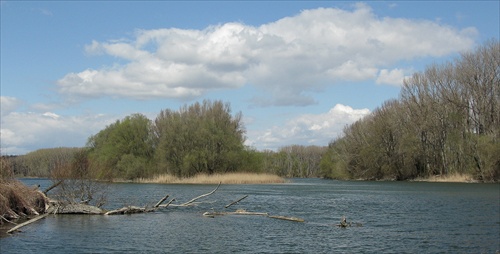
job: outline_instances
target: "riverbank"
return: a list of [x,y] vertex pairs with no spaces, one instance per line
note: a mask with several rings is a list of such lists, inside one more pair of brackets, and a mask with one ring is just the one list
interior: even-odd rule
[[475,180],[473,176],[469,174],[453,173],[445,175],[436,175],[430,176],[425,178],[421,177],[411,180],[411,181],[426,182],[441,182],[446,183],[444,182],[457,183],[477,183],[480,181]]
[[8,230],[17,224],[26,220],[31,216],[35,216],[44,212],[45,208],[45,198],[43,194],[38,191],[36,187],[29,187],[14,179],[5,180],[1,179],[0,184],[0,237],[4,236]]
[[276,175],[264,173],[227,173],[223,174],[199,174],[195,176],[187,178],[181,178],[168,174],[163,174],[150,178],[140,178],[132,181],[138,183],[150,183],[173,184],[216,184],[220,183],[225,184],[264,184],[285,183],[286,181],[285,179]]

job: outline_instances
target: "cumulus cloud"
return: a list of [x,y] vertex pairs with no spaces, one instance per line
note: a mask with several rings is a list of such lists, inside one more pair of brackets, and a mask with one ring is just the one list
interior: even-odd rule
[[379,74],[376,80],[377,85],[378,84],[386,84],[396,86],[401,86],[403,85],[403,81],[404,79],[409,77],[411,72],[403,69],[396,68],[391,70],[385,69],[380,70]]
[[357,109],[341,104],[337,104],[326,113],[318,114],[307,114],[301,115],[290,120],[283,126],[275,126],[269,129],[259,132],[250,132],[246,145],[254,146],[260,149],[270,149],[274,150],[287,144],[312,145],[326,146],[333,139],[341,135],[344,127],[371,113],[369,109]]
[[16,110],[21,104],[21,102],[19,99],[12,97],[4,96],[0,96],[0,108],[1,116],[7,115],[12,112]]
[[67,74],[57,82],[59,92],[66,95],[96,97],[102,96],[123,97],[138,99],[163,98],[195,98],[215,89],[234,89],[250,84],[265,92],[270,97],[253,101],[265,105],[308,105],[314,103],[307,93],[321,91],[325,86],[345,81],[373,80],[381,84],[396,84],[402,76],[401,69],[388,69],[399,61],[423,57],[436,57],[471,48],[478,31],[473,28],[457,29],[431,21],[384,17],[378,17],[366,4],[357,4],[353,11],[333,8],[322,8],[305,10],[296,15],[258,26],[251,26],[239,23],[227,23],[208,27],[202,30],[172,29],[139,30],[129,42],[124,40],[103,42],[94,41],[86,47],[87,52],[113,56],[125,62],[106,68],[85,70]]
[[89,136],[96,133],[115,120],[114,118],[108,117],[102,115],[92,116],[81,116],[71,117],[61,116],[52,112],[39,113],[27,112],[29,113],[12,112],[2,116],[2,122],[0,132],[1,140],[0,142],[1,154],[23,154],[37,149],[53,147],[73,147],[80,147],[84,146]]

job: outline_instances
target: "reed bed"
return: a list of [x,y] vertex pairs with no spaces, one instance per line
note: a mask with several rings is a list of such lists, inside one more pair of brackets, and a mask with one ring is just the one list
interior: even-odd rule
[[8,181],[0,181],[0,225],[10,220],[14,220],[24,216],[44,212],[45,208],[45,197],[35,189],[28,187],[16,180],[10,180]]
[[134,182],[143,183],[154,183],[177,184],[216,184],[220,183],[225,184],[263,184],[282,183],[286,182],[285,179],[276,175],[264,173],[226,173],[224,174],[199,174],[192,177],[186,178],[181,178],[168,174],[161,174],[151,178],[140,178],[135,180]]
[[418,178],[413,181],[435,182],[454,182],[461,183],[472,182],[476,182],[472,176],[472,175],[468,174],[456,173],[449,173],[451,174],[443,175],[436,175],[430,176],[426,178]]

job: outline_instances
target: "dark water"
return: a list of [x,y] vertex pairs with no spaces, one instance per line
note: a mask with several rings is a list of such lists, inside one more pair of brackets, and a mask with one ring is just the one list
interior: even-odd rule
[[[313,179],[292,179],[289,184],[269,185],[222,185],[216,193],[203,199],[206,203],[187,208],[169,208],[146,214],[107,216],[55,215],[25,227],[18,233],[12,236],[0,238],[0,253],[7,253],[326,253],[497,253],[500,249],[500,184],[473,184],[406,182],[347,182]],[[112,184],[109,190],[108,209],[121,207],[125,205],[153,205],[167,193],[183,202],[214,189],[216,185]],[[258,216],[245,216],[237,215],[208,218],[201,215],[207,211],[225,211],[223,206],[245,195],[250,196],[226,210],[244,209],[257,212],[267,212],[273,215],[295,216],[305,219],[304,224]],[[339,228],[334,226],[344,214],[349,221],[362,223],[363,227]],[[51,183],[31,179],[23,180],[29,184],[42,183],[42,188]]]

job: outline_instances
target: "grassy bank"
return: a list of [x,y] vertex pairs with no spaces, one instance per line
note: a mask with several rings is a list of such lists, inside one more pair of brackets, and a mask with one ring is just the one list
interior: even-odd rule
[[167,174],[158,175],[152,178],[140,178],[135,180],[134,182],[143,183],[154,183],[177,184],[216,184],[220,183],[225,184],[260,184],[283,183],[285,182],[285,179],[276,175],[263,173],[228,173],[224,174],[214,174],[210,175],[204,174],[200,174],[193,177],[185,178],[181,178]]
[[42,194],[34,188],[29,187],[16,180],[9,180],[7,181],[0,181],[0,225],[4,223],[8,223],[27,216],[39,213],[43,213],[45,209],[45,200],[43,194]]
[[434,182],[451,182],[464,183],[477,182],[473,177],[472,175],[459,173],[450,173],[452,174],[442,175],[436,175],[425,178],[417,178],[412,181]]

